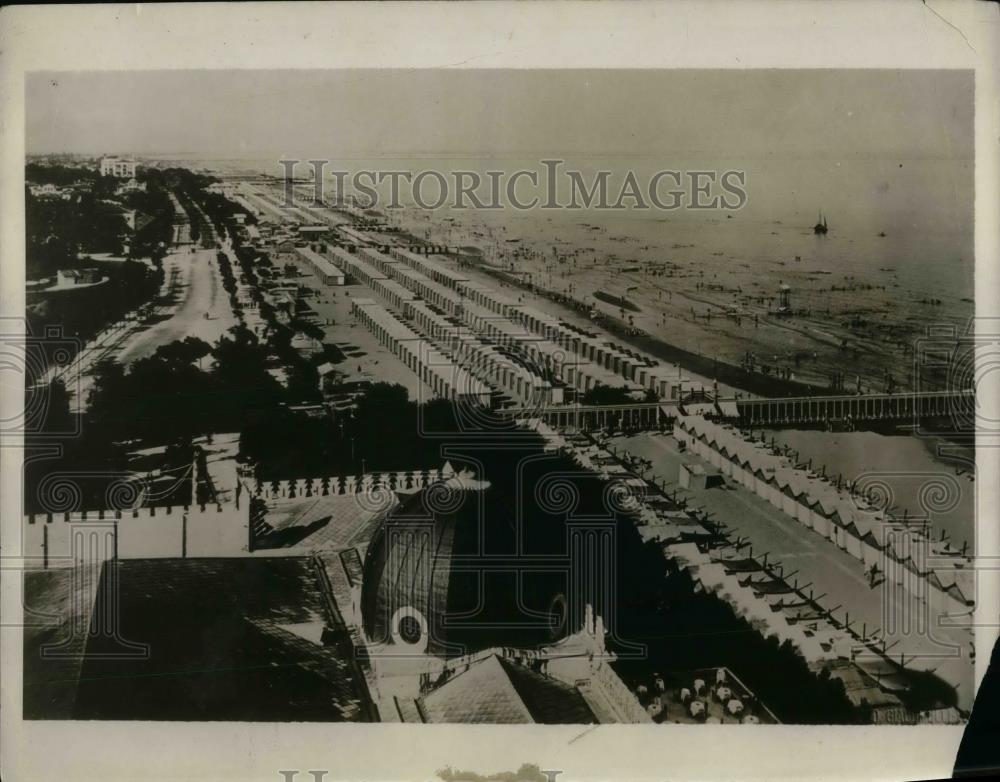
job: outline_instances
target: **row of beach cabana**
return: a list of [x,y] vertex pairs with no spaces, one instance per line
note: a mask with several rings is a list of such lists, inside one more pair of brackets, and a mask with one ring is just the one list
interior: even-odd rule
[[352,314],[388,349],[424,382],[437,396],[455,401],[465,401],[484,406],[489,405],[491,398],[491,388],[396,318],[393,314],[371,299],[355,299],[352,303]]
[[865,497],[852,494],[849,488],[795,465],[785,456],[775,453],[763,443],[749,441],[736,428],[696,415],[677,414],[672,435],[691,452],[711,463],[723,474],[752,491],[783,512],[863,562],[867,570],[875,569],[887,579],[910,588],[915,575],[946,597],[949,612],[967,613],[972,605],[972,578],[971,559],[944,542],[933,541],[924,527],[906,523],[869,503]]
[[[462,303],[467,320],[473,307],[482,309],[477,327],[486,327],[489,322],[500,318],[508,320],[521,329],[523,337],[534,335],[557,347],[561,355],[572,354],[580,359],[576,364],[580,378],[573,381],[573,385],[582,389],[589,388],[599,380],[605,384],[624,379],[666,398],[671,396],[671,389],[680,381],[656,360],[627,347],[611,342],[607,338],[572,325],[555,316],[538,310],[486,285],[467,279],[464,274],[449,267],[442,259],[394,248],[389,250],[388,257],[407,265],[434,283],[434,298]],[[439,306],[446,307],[443,301],[435,301]],[[575,363],[565,359],[566,366]],[[593,368],[589,372],[584,368],[589,365]]]
[[[550,449],[561,451],[583,469],[597,473],[603,479],[620,484],[642,539],[658,541],[667,557],[689,573],[700,588],[718,595],[763,635],[775,635],[781,642],[791,642],[812,665],[848,666],[859,685],[854,695],[880,710],[901,708],[898,694],[903,663],[889,658],[886,643],[880,639],[877,627],[861,633],[852,625],[834,620],[832,612],[821,605],[822,596],[813,596],[808,584],[801,586],[785,575],[780,564],[744,551],[749,544],[743,539],[730,540],[726,532],[703,515],[667,500],[643,479],[631,474],[618,457],[586,436],[556,432],[539,418],[524,422],[542,436]],[[854,658],[859,649],[866,653]]]

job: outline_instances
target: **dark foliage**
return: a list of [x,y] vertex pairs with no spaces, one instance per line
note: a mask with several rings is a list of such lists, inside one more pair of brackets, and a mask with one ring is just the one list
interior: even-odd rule
[[584,393],[582,400],[584,404],[595,405],[612,405],[627,404],[635,401],[629,395],[628,387],[624,385],[617,387],[598,384]]

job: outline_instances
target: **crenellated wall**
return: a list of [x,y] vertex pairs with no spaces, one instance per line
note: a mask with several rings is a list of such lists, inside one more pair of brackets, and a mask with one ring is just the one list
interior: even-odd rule
[[266,500],[270,499],[359,494],[386,489],[393,491],[415,491],[452,476],[454,472],[446,468],[440,469],[376,473],[370,473],[359,476],[352,475],[294,479],[277,481],[249,481],[245,484],[251,496]]
[[133,510],[114,510],[32,515],[24,517],[22,547],[30,566],[61,567],[74,560],[102,561],[116,555],[123,559],[153,558],[245,556],[249,551],[249,503],[242,503],[242,507],[228,503],[223,505],[145,507]]

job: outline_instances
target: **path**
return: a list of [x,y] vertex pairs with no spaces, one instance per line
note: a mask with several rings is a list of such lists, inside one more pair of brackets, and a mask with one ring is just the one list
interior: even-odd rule
[[[770,563],[782,563],[787,577],[802,586],[808,583],[815,596],[826,595],[821,604],[830,607],[841,606],[834,613],[841,622],[849,615],[852,626],[860,630],[864,625],[869,633],[878,628],[894,659],[904,653],[907,666],[922,669],[931,669],[958,689],[960,708],[971,708],[973,692],[973,665],[967,655],[972,639],[971,629],[933,626],[948,621],[934,604],[915,603],[906,592],[870,587],[860,561],[756,495],[728,479],[724,486],[700,491],[679,490],[692,507],[701,508],[729,529],[731,536],[749,538],[755,558],[768,554]],[[695,461],[711,466],[691,453],[681,453],[673,436],[647,433],[630,437],[614,437],[610,442],[620,452],[624,450],[653,462],[652,476],[669,484],[668,491],[677,489],[679,464]],[[918,627],[921,621],[928,623],[929,627]]]

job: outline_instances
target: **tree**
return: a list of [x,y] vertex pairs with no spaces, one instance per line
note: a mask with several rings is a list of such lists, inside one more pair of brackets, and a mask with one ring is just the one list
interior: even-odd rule
[[583,400],[584,404],[593,405],[612,405],[627,404],[634,401],[631,397],[629,389],[627,385],[623,384],[619,387],[608,386],[602,384],[598,384],[583,394]]
[[190,336],[181,341],[176,341],[159,347],[152,357],[177,365],[190,364],[198,361],[211,353],[212,347],[204,341],[198,338]]

